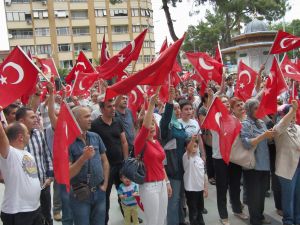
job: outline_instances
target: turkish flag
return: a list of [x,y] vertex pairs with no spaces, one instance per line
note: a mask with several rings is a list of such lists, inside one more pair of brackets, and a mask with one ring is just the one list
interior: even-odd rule
[[54,58],[43,58],[45,59],[36,58],[40,65],[41,65],[41,69],[44,74],[46,75],[50,74],[54,76],[54,77],[56,76],[58,77],[59,75],[53,59]]
[[10,53],[0,66],[0,106],[3,108],[7,107],[8,105],[12,103],[17,99],[24,95],[29,95],[35,87],[38,76],[39,70],[33,62],[22,49],[17,45]]
[[79,55],[78,56],[76,64],[74,66],[70,72],[65,79],[65,80],[67,84],[71,84],[73,80],[75,80],[77,75],[80,73],[78,72],[91,73],[95,72],[95,70],[90,62],[85,55],[83,51],[80,51]]
[[197,83],[201,84],[201,87],[199,92],[200,96],[204,96],[205,93],[207,88],[207,84],[203,77],[200,77],[202,76],[196,73],[192,75],[191,78],[191,79],[196,81]]
[[297,66],[299,72],[300,70],[300,62],[299,58],[296,58],[295,63],[296,67]]
[[66,102],[64,100],[61,105],[59,114],[57,119],[57,123],[55,129],[53,143],[53,164],[55,180],[60,184],[65,184],[69,193],[70,187],[69,162],[69,152],[68,148],[82,132]]
[[[68,84],[65,86],[63,86],[64,91],[65,93],[65,97],[70,97],[71,95],[72,90],[72,86]],[[61,96],[63,96],[63,90],[61,90],[56,93],[59,94]]]
[[235,89],[235,97],[237,97],[244,101],[244,102],[250,98],[252,97],[252,93],[254,88],[256,79],[258,75],[258,73],[248,66],[242,62],[242,59],[239,63],[238,68],[238,77]]
[[232,145],[236,138],[239,134],[242,127],[240,121],[236,117],[232,116],[228,110],[217,96],[213,101],[212,105],[211,105],[203,122],[201,127],[212,130],[216,131],[219,135],[219,139],[220,151],[222,157],[225,163],[229,164],[230,155],[231,151]]
[[159,57],[144,69],[115,84],[111,86],[106,89],[106,93],[105,100],[107,100],[121,94],[125,94],[132,90],[132,89],[138,85],[149,85],[156,86],[163,85],[166,81],[168,79],[168,75],[171,71],[173,67],[177,55],[184,39],[184,35],[182,38],[175,42],[172,46],[167,49],[162,53],[161,53]]
[[221,70],[223,66],[223,64],[214,59],[207,54],[202,52],[197,52],[199,53],[186,53],[187,58],[196,70],[205,80],[207,83],[209,80],[213,80],[220,84],[221,84],[222,80],[222,73],[220,73]]
[[137,61],[147,32],[147,29],[146,29],[140,34],[131,42],[116,55],[112,57],[106,62],[102,65],[96,67],[97,70],[100,74],[102,79],[109,80],[119,74],[122,74],[124,69],[133,61]]
[[135,121],[137,121],[137,113],[138,111],[144,103],[144,95],[143,97],[144,92],[140,85],[138,86],[129,92],[128,97],[128,108],[131,110]]
[[168,48],[168,45],[167,38],[166,38],[163,43],[160,49],[159,54],[160,54]]
[[181,78],[183,82],[190,80],[192,75],[191,72],[187,71],[189,72],[185,72],[181,77]]
[[96,72],[92,73],[87,73],[79,72],[73,85],[72,92],[72,94],[70,95],[75,96],[84,95],[92,86],[99,78],[99,73]]
[[[220,63],[223,64],[222,55],[219,43],[218,41],[217,46],[215,52],[215,58],[214,56],[215,60],[216,60]],[[223,74],[223,67],[219,69],[219,73],[222,74]]]
[[300,37],[298,37],[288,33],[281,30],[279,30],[276,36],[272,47],[270,51],[270,54],[277,54],[287,52],[293,49],[300,47]]
[[267,115],[276,113],[277,111],[277,96],[279,95],[288,89],[287,85],[285,81],[282,73],[278,64],[276,57],[274,57],[271,69],[270,70],[270,74],[268,78],[264,89],[264,93],[257,111],[257,118],[262,118]]
[[295,63],[292,63],[290,59],[289,60],[287,53],[281,63],[280,67],[284,76],[292,79],[298,81],[300,81],[300,70]]
[[105,40],[105,36],[104,34],[102,43],[101,48],[101,53],[99,61],[100,65],[102,65],[110,59],[109,55],[108,48],[107,44]]

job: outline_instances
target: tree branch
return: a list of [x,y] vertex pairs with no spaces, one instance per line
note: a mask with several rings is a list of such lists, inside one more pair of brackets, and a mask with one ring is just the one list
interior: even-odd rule
[[174,29],[173,22],[171,18],[171,17],[168,5],[168,0],[162,0],[163,6],[164,7],[162,7],[165,13],[166,19],[167,19],[167,23],[171,37],[172,38],[174,42],[178,40],[179,39],[176,34]]

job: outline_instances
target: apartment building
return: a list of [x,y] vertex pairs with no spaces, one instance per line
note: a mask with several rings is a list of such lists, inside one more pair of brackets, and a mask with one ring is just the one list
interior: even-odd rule
[[[90,60],[99,59],[102,40],[104,34],[109,47],[109,51],[111,55],[115,54],[125,46],[129,42],[135,38],[140,32],[149,26],[149,31],[145,39],[144,45],[141,51],[140,57],[135,67],[135,71],[143,68],[150,63],[155,54],[153,18],[153,14],[151,0],[124,0],[120,3],[115,4],[111,4],[109,0],[5,0],[5,6],[10,48],[19,45],[26,51],[30,50],[32,54],[42,58],[53,57],[57,66],[63,68],[71,68],[76,60],[79,51],[82,49]],[[132,70],[129,65],[128,70]]]

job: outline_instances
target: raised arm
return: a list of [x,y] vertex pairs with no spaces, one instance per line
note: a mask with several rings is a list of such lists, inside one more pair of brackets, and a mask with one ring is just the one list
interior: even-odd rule
[[264,71],[265,67],[265,66],[266,65],[262,64],[258,73],[258,76],[256,80],[255,89],[258,94],[260,90],[261,89],[262,77],[262,72]]
[[148,129],[152,128],[151,127],[151,125],[153,117],[153,113],[155,106],[155,105],[158,101],[158,93],[160,88],[158,88],[156,92],[150,99],[149,105],[146,113],[144,117],[143,124],[144,127]]
[[55,115],[54,100],[54,89],[53,84],[49,82],[47,85],[48,93],[49,91],[48,106],[48,114],[51,124],[52,128],[54,129],[56,128],[57,118],[56,113]]
[[167,103],[166,102],[165,110],[160,121],[160,125],[161,137],[163,140],[167,138],[168,137],[169,127],[170,122],[171,122],[173,110],[173,101],[175,98],[175,90],[173,86],[170,86],[169,95],[169,99]]
[[[7,158],[9,150],[9,141],[4,130],[2,123],[0,125],[0,153],[3,158]],[[2,111],[2,107],[0,107],[0,111]]]

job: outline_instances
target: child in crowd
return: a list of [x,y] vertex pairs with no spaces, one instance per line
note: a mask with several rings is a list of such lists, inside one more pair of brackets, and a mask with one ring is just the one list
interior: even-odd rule
[[134,225],[138,225],[139,224],[138,217],[138,205],[135,197],[139,196],[138,189],[138,185],[130,180],[121,173],[120,174],[120,178],[122,182],[119,186],[118,190],[118,194],[121,200],[122,206],[122,208],[124,212],[124,225],[131,225],[131,217]]
[[203,204],[203,197],[208,197],[207,176],[205,173],[205,164],[200,155],[197,135],[193,135],[191,139],[187,144],[186,151],[183,157],[184,179],[184,185],[187,203],[189,211],[189,217],[191,225],[205,225],[203,218],[202,212],[204,207]]

